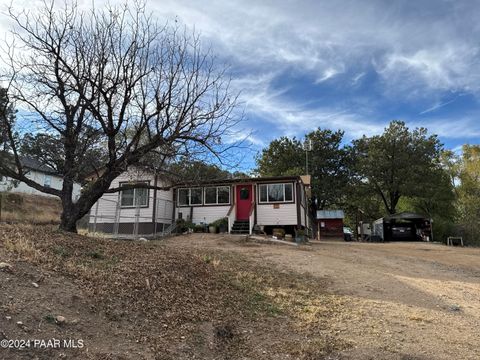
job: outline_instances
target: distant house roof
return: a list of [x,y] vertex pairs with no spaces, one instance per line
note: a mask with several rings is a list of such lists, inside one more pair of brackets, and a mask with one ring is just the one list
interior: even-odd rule
[[33,170],[45,173],[47,174],[58,175],[58,174],[54,169],[47,165],[46,165],[35,159],[27,157],[20,157],[20,161],[23,167]]
[[344,217],[344,211],[342,210],[317,210],[317,219],[343,219]]
[[[51,175],[61,176],[56,170],[49,166],[44,164],[41,162],[31,157],[19,156],[19,159],[22,166],[27,169],[37,171]],[[3,161],[7,161],[11,167],[16,167],[13,154],[6,152],[0,152],[0,154],[3,158]]]

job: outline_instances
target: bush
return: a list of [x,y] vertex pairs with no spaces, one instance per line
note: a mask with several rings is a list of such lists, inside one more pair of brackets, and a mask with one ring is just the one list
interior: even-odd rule
[[195,227],[195,225],[190,222],[183,219],[177,219],[176,222],[177,233],[184,233],[188,231],[190,230],[188,229],[194,229]]
[[218,219],[213,222],[208,225],[210,226],[214,226],[218,228],[222,226],[228,226],[228,218],[225,217],[223,218]]
[[198,224],[196,225],[195,225],[193,230],[197,233],[201,233],[205,232],[205,225]]
[[276,236],[278,238],[282,238],[280,239],[284,238],[285,234],[285,230],[282,228],[274,228],[272,232],[273,236]]
[[216,228],[216,232],[218,232],[223,233],[228,231],[228,218],[226,217],[222,217],[224,218],[220,218],[209,224],[209,228],[210,227],[212,226]]

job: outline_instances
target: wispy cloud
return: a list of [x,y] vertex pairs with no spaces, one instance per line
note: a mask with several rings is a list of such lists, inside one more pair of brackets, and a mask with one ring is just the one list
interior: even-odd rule
[[423,115],[424,114],[429,113],[436,110],[441,108],[449,104],[454,102],[457,99],[455,98],[453,99],[442,103],[438,103],[431,107],[426,109],[419,113],[419,115]]
[[[391,118],[406,118],[411,125],[425,126],[446,139],[471,139],[480,133],[474,114],[480,113],[473,99],[469,109],[459,109],[452,119],[441,113],[459,97],[448,100],[455,93],[468,94],[474,99],[480,99],[480,23],[480,6],[473,1],[421,1],[387,2],[380,0],[362,2],[351,0],[327,1],[305,0],[301,1],[207,0],[201,2],[196,0],[150,0],[147,5],[152,14],[162,21],[174,19],[200,32],[204,41],[222,61],[230,64],[233,78],[232,91],[241,92],[240,99],[247,119],[244,127],[258,132],[248,140],[256,146],[264,146],[272,138],[281,135],[300,135],[319,126],[345,130],[347,138],[380,133]],[[31,8],[31,2],[17,0],[14,6]],[[9,26],[7,21],[0,21],[0,32]],[[91,0],[80,0],[83,7],[91,6]],[[97,0],[100,7],[106,0]]]

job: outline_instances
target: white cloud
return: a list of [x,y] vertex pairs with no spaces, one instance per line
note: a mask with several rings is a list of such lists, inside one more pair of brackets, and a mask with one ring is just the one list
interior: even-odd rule
[[343,72],[343,70],[339,70],[332,67],[329,68],[328,68],[323,72],[322,76],[315,81],[316,84],[318,84],[327,80]]
[[437,134],[440,138],[447,139],[456,139],[460,140],[465,139],[478,139],[480,136],[480,124],[478,120],[480,113],[472,114],[471,115],[458,118],[454,120],[447,118],[435,118],[429,119],[428,124],[425,125],[424,121],[421,122],[413,120],[414,121],[408,121],[408,124],[413,127],[427,127],[430,133]]
[[[366,80],[367,73],[376,72],[379,80],[376,89],[380,95],[394,100],[428,99],[432,105],[420,113],[425,115],[449,104],[438,92],[452,91],[480,95],[480,56],[478,40],[480,36],[480,6],[470,1],[425,1],[387,2],[380,0],[361,2],[353,0],[325,1],[223,0],[151,0],[146,2],[150,11],[162,21],[175,19],[196,29],[219,56],[231,64],[235,76],[231,86],[234,91],[242,91],[240,98],[247,113],[263,119],[273,128],[268,134],[254,134],[249,141],[261,147],[266,138],[281,135],[300,135],[319,126],[345,130],[347,138],[354,138],[365,134],[369,135],[381,132],[389,119],[375,117],[374,100],[367,94],[362,94],[366,99],[355,99],[362,106],[353,108],[340,102],[322,106],[291,99],[288,94],[291,86],[282,81],[284,75],[300,75],[310,80],[311,84],[326,85],[343,81],[352,88]],[[442,136],[453,138],[478,136],[479,132],[473,117],[463,116],[457,120],[422,118],[422,124]],[[31,7],[31,1],[17,0],[14,5],[18,7]],[[7,29],[8,22],[1,20],[0,31]],[[82,0],[82,6],[88,7],[92,0]],[[412,120],[411,124],[419,124],[418,120]],[[97,5],[107,2],[96,0]],[[114,4],[122,0],[109,0]]]

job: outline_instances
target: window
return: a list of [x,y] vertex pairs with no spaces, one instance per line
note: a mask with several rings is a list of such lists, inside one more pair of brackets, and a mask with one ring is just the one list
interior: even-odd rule
[[259,185],[259,202],[262,203],[289,202],[293,202],[293,183],[281,183],[279,184],[263,184]]
[[248,200],[249,198],[249,188],[244,187],[240,189],[240,199],[243,200]]
[[183,189],[178,189],[178,205],[181,206],[188,206],[189,204],[189,189],[181,188]]
[[209,188],[205,188],[205,204],[216,204],[217,202],[217,188],[215,187],[207,187]]
[[45,187],[50,188],[51,187],[51,183],[52,179],[51,175],[49,175],[45,174],[44,177],[44,185]]
[[230,202],[230,187],[228,186],[220,186],[216,187],[206,187],[205,190],[205,204],[211,205],[212,204],[229,204]]
[[267,192],[267,185],[260,185],[260,202],[266,202],[268,201]]
[[181,188],[183,189],[178,189],[178,205],[181,206],[202,205],[203,203],[203,188]]
[[[141,188],[137,188],[133,189],[121,190],[121,207],[148,207],[148,203],[149,189]],[[136,185],[131,183],[120,184],[121,187],[124,186]],[[142,182],[136,184],[147,184],[149,183],[143,182]]]
[[190,205],[200,205],[203,203],[202,198],[203,193],[202,188],[194,188],[190,189]]
[[289,183],[290,184],[284,184],[285,197],[285,201],[289,202],[289,201],[293,202],[293,184]]
[[283,187],[284,189],[283,184],[271,184],[273,185],[268,185],[268,190],[267,188],[268,194],[268,201],[271,202],[280,202],[284,200]]
[[222,187],[217,187],[218,197],[218,198],[217,202],[220,204],[229,204],[230,202],[230,187],[228,186],[220,186]]

